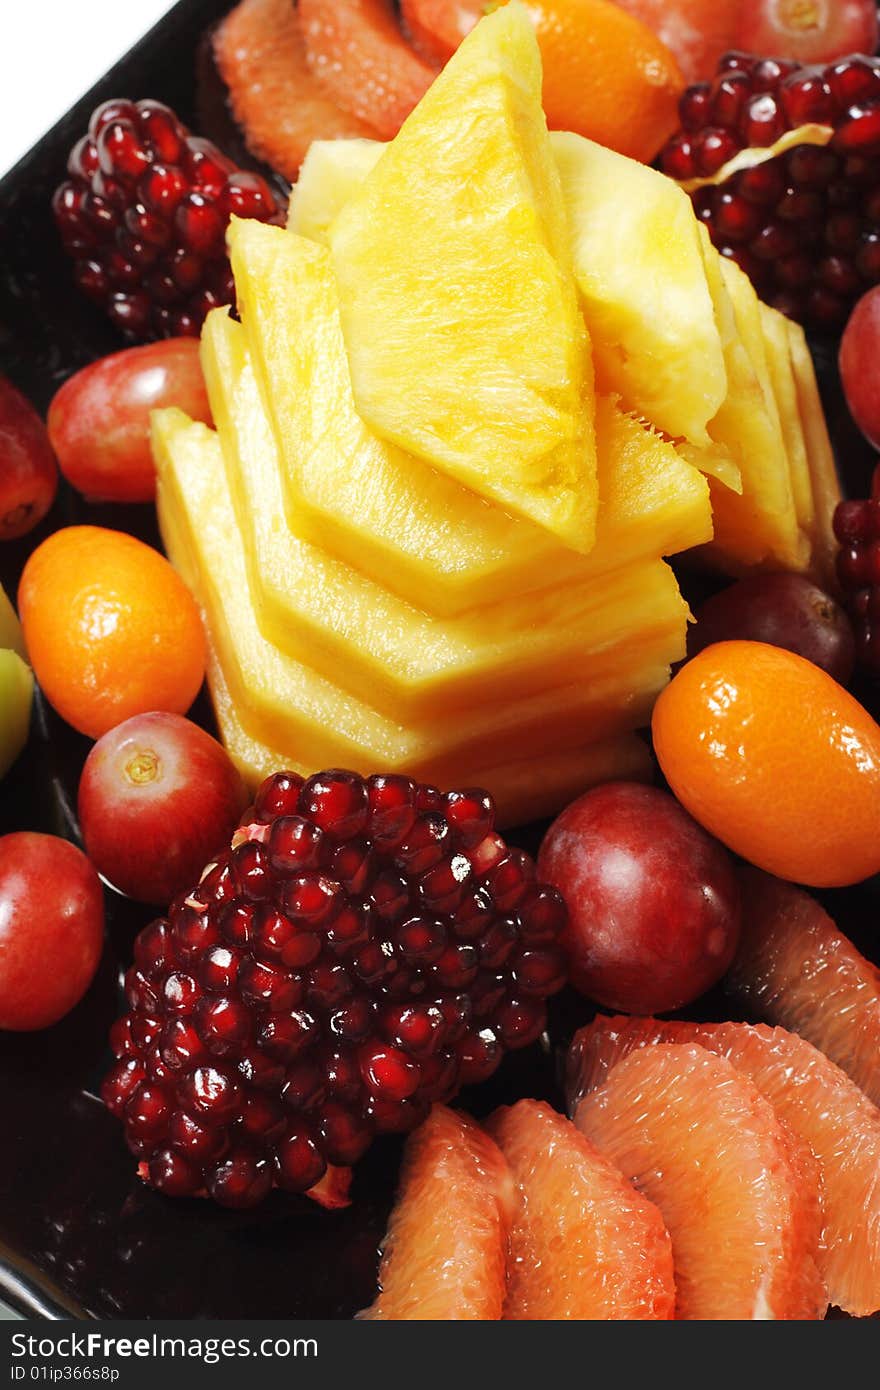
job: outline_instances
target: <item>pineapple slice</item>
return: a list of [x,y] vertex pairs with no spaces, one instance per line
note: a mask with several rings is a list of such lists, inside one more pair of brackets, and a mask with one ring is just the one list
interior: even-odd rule
[[502,507],[531,520],[574,549],[587,554],[594,542],[597,501],[592,368],[588,339],[579,313],[562,195],[541,104],[541,62],[535,32],[525,8],[515,0],[481,20],[461,45],[335,222],[330,234],[355,399],[362,418],[383,437],[411,451]]
[[[490,788],[496,801],[498,827],[504,828],[554,816],[579,795],[597,784],[618,780],[651,782],[654,766],[646,744],[635,734],[625,734],[586,745],[580,744],[552,755],[517,759],[498,766],[469,765],[465,772],[468,784]],[[226,685],[217,657],[210,651],[207,676],[222,741],[246,783],[254,790],[264,778],[280,768],[289,768],[306,777],[316,770],[317,763],[303,761],[301,748],[288,745],[271,746],[246,732],[238,708]],[[454,785],[440,770],[426,774],[434,784],[448,787]],[[367,760],[356,768],[365,776],[378,768]]]
[[779,312],[763,302],[759,302],[762,330],[771,382],[776,401],[789,463],[794,508],[800,530],[810,541],[815,531],[815,511],[806,445],[797,398],[797,390],[791,358],[787,319]]
[[[731,274],[710,241],[706,229],[699,226],[708,281],[724,349],[728,375],[728,396],[708,430],[717,447],[727,451],[740,469],[743,486],[741,495],[710,480],[716,538],[706,557],[728,573],[741,574],[757,567],[802,570],[807,559],[794,508],[788,459],[767,369],[756,299],[750,298],[751,286],[736,266]],[[728,282],[739,299],[735,307]],[[757,370],[763,363],[764,383]]]
[[668,555],[711,538],[712,524],[706,481],[658,436],[605,401],[597,401],[596,431],[601,487],[597,543],[588,557],[579,556],[527,522],[514,520],[437,471],[370,434],[357,414],[352,395],[329,253],[298,236],[254,222],[233,222],[230,233],[231,258],[249,351],[279,451],[289,527],[294,534],[333,553],[384,587],[436,614],[450,616],[537,588],[577,583],[647,556]]
[[[261,632],[279,648],[345,685],[373,705],[407,719],[429,718],[482,700],[495,702],[502,681],[509,700],[557,682],[598,677],[610,651],[650,626],[659,596],[650,592],[642,599],[643,569],[615,571],[607,580],[592,577],[548,591],[510,597],[443,623],[431,618],[312,545],[301,541],[285,526],[279,457],[248,358],[244,330],[229,318],[227,309],[211,313],[203,331],[202,358],[214,418],[224,452],[227,477],[247,559],[250,587]],[[636,507],[644,489],[638,476],[640,450],[623,450],[609,490],[612,505]],[[626,621],[607,631],[603,616],[610,608],[629,612]],[[641,428],[628,420],[624,422],[637,437]]]
[[[697,445],[688,456],[693,464],[740,492],[740,472],[726,450],[714,448],[706,427],[727,397],[727,374],[723,349],[707,281],[698,229],[691,201],[677,185],[655,171],[571,133],[551,132],[550,141],[568,211],[573,260],[602,389],[621,396],[624,406],[673,437]],[[288,229],[320,244],[329,245],[331,225],[374,167],[386,147],[382,142],[361,139],[313,142],[290,201]]]
[[812,539],[814,571],[819,581],[833,592],[837,591],[836,565],[837,543],[833,530],[834,511],[841,498],[840,483],[815,374],[813,362],[802,327],[792,321],[786,320],[792,364],[796,385],[798,405],[805,439],[812,489],[815,523]]
[[682,655],[686,611],[667,570],[668,616],[664,627],[622,647],[620,669],[608,671],[602,679],[544,690],[531,699],[518,702],[503,698],[485,710],[442,716],[417,726],[402,726],[344,692],[306,666],[282,654],[260,636],[248,590],[243,549],[226,484],[219,442],[207,427],[193,424],[178,410],[154,414],[154,444],[158,467],[160,524],[168,553],[199,599],[215,654],[247,731],[257,740],[301,750],[301,761],[317,766],[327,762],[406,768],[425,776],[443,771],[447,780],[462,780],[478,756],[498,761],[520,756],[524,743],[534,757],[573,742],[588,728],[594,740],[643,723],[668,676],[668,662]]
[[287,223],[288,230],[328,247],[330,228],[340,212],[374,167],[387,146],[384,142],[359,138],[355,139],[319,140],[312,142],[290,195]]
[[696,219],[691,200],[674,182],[648,167],[575,134],[559,132],[550,136],[569,218],[575,272],[594,353],[600,389],[617,391],[626,405],[672,437],[682,437],[699,446],[709,447],[708,423],[718,413],[727,393],[727,376],[722,345],[707,284]]

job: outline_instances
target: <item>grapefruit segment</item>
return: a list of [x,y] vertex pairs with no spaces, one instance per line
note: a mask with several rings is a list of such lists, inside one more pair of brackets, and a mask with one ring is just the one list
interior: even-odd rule
[[848,1074],[876,1105],[880,1102],[880,970],[857,951],[815,899],[797,887],[750,867],[741,872],[744,911],[741,943],[725,987],[750,1013],[772,1024],[779,1024],[809,1041]]
[[415,53],[400,30],[392,0],[299,0],[298,9],[310,70],[332,98],[359,120],[370,123],[386,138],[392,138],[429,87],[437,71]]
[[677,1289],[677,1317],[684,1319],[818,1319],[827,1305],[815,1260],[819,1236],[816,1201],[803,1201],[804,1168],[794,1159],[791,1143],[773,1109],[750,1080],[725,1059],[695,1045],[660,1045],[636,1050],[613,1066],[604,1083],[585,1096],[574,1113],[577,1126],[658,1206],[671,1237]]
[[659,1212],[571,1122],[540,1101],[524,1100],[496,1112],[487,1126],[512,1170],[519,1198],[511,1232],[507,1298],[503,1315],[508,1320],[660,1320],[674,1317],[675,1297],[671,1243]]
[[242,0],[220,24],[214,38],[214,55],[217,68],[228,89],[231,111],[243,131],[248,149],[293,182],[312,140],[376,135],[376,127],[340,109],[309,70],[297,11],[290,0]]
[[486,11],[485,0],[400,0],[403,26],[417,50],[430,61],[442,65],[451,57],[462,41]]
[[819,1165],[823,1191],[824,1229],[818,1260],[831,1303],[851,1314],[864,1317],[880,1309],[880,1112],[842,1071],[809,1042],[781,1028],[735,1023],[707,1024],[624,1017],[599,1017],[576,1035],[569,1053],[567,1085],[569,1108],[573,1112],[581,1096],[601,1085],[616,1062],[634,1049],[658,1042],[698,1044],[724,1057],[749,1076],[792,1132],[811,1149]]
[[391,1216],[379,1273],[379,1293],[374,1303],[360,1317],[378,1320],[500,1320],[505,1295],[508,1234],[515,1203],[513,1178],[496,1144],[470,1119],[443,1106],[436,1106],[424,1124],[409,1137],[405,1149],[396,1204]]

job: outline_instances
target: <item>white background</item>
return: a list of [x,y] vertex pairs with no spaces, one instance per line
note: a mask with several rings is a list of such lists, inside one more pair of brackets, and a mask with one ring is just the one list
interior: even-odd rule
[[174,0],[1,0],[2,36],[0,43],[0,177],[123,55],[172,5]]

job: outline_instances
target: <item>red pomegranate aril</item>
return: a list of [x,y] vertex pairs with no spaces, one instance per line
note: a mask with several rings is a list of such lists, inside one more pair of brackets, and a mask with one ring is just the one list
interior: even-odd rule
[[522,952],[516,961],[514,967],[514,973],[518,990],[527,995],[541,998],[556,994],[565,983],[567,971],[566,960],[561,951],[552,949],[536,949]]
[[226,945],[218,943],[207,950],[202,957],[198,973],[200,982],[205,989],[213,993],[227,993],[235,987],[240,966],[244,958],[241,952]]
[[460,1046],[461,1084],[466,1085],[478,1084],[488,1079],[497,1069],[502,1059],[504,1050],[497,1033],[491,1027],[482,1027],[467,1036]]
[[156,163],[143,176],[138,186],[139,197],[144,206],[162,217],[165,226],[169,227],[168,218],[177,208],[188,191],[189,183],[182,171],[175,167]]
[[142,1142],[152,1142],[163,1138],[167,1134],[172,1105],[172,1094],[161,1085],[145,1080],[133,1093],[125,1104],[125,1122],[130,1135]]
[[298,807],[299,813],[309,819],[334,839],[345,840],[362,834],[366,828],[368,809],[367,791],[363,780],[355,774],[344,770],[333,769],[311,777],[305,782],[299,796]]
[[[748,77],[742,73],[734,72],[717,77],[711,88],[711,98],[707,105],[704,120],[695,124],[690,103],[682,101],[680,113],[684,129],[696,132],[706,127],[720,126],[732,129],[736,127],[745,101],[751,93],[752,88]],[[685,109],[688,113],[689,121],[685,121]]]
[[792,256],[780,258],[776,263],[776,273],[782,284],[788,288],[797,289],[806,287],[810,284],[813,274],[813,259],[805,253],[799,253]]
[[299,1123],[287,1131],[278,1148],[276,1162],[278,1184],[287,1191],[302,1192],[313,1186],[323,1177],[327,1167],[327,1161],[310,1128]]
[[268,1195],[273,1183],[273,1170],[265,1154],[258,1148],[239,1143],[222,1161],[210,1170],[206,1176],[206,1186],[211,1197],[220,1205],[240,1209],[246,1209],[257,1205]]
[[183,169],[199,192],[208,193],[212,199],[219,196],[226,187],[229,176],[235,173],[235,165],[227,158],[210,142],[199,137],[191,136],[187,139],[183,155]]
[[509,992],[512,982],[506,973],[493,973],[483,969],[470,989],[473,1019],[480,1023],[491,1019],[506,996]]
[[442,1103],[451,1098],[458,1086],[458,1063],[454,1052],[446,1051],[424,1060],[421,1064],[422,1071],[421,1094],[426,1101],[433,1103]]
[[245,1053],[236,1064],[237,1074],[242,1080],[259,1089],[280,1093],[285,1077],[285,1065],[281,1063],[255,1048]]
[[129,121],[118,119],[109,122],[101,128],[96,140],[97,155],[100,168],[107,175],[134,181],[139,179],[151,161],[150,154],[140,138],[133,124]]
[[295,773],[286,771],[271,775],[261,784],[255,799],[254,808],[257,818],[266,823],[273,822],[276,818],[295,815],[300,792],[305,780]]
[[429,812],[418,817],[404,841],[396,849],[396,861],[407,875],[417,877],[440,863],[448,851],[449,827],[445,819],[436,814]]
[[329,1014],[327,1024],[330,1035],[343,1042],[356,1043],[366,1040],[372,1031],[374,1022],[375,1008],[372,1002],[359,998],[350,1001]]
[[496,920],[479,942],[478,953],[480,965],[484,970],[495,971],[507,962],[517,941],[518,933],[517,923],[510,918]]
[[740,142],[729,132],[720,128],[710,127],[691,141],[692,157],[699,175],[711,176],[736,155],[741,147]]
[[279,1098],[264,1091],[251,1090],[247,1095],[242,1108],[240,1123],[243,1130],[253,1137],[262,1140],[270,1140],[279,1136],[284,1129],[288,1118]]
[[723,192],[713,202],[715,225],[719,234],[734,241],[749,241],[760,229],[761,215],[756,206],[734,192]]
[[153,1014],[157,1011],[159,1004],[159,995],[151,982],[143,972],[133,968],[126,973],[125,980],[125,991],[126,999],[130,1008],[137,1011]]
[[287,1070],[281,1090],[281,1098],[284,1104],[295,1110],[309,1110],[320,1104],[326,1095],[329,1083],[327,1074],[319,1062],[309,1059],[295,1061]]
[[468,853],[475,875],[479,877],[487,876],[507,855],[507,847],[502,837],[496,833],[492,832],[478,845]]
[[178,1110],[170,1118],[168,1129],[168,1136],[170,1144],[194,1165],[202,1166],[207,1163],[216,1162],[223,1154],[227,1147],[227,1141],[223,1131],[203,1125],[186,1112]]
[[320,874],[307,874],[293,879],[285,888],[282,899],[285,911],[297,925],[315,928],[327,923],[340,907],[343,894],[341,886],[332,879]]
[[213,1064],[205,1064],[197,1067],[182,1080],[181,1087],[182,1093],[189,1103],[189,1107],[203,1122],[216,1125],[226,1125],[239,1113],[242,1091],[241,1086],[232,1073]]
[[179,1153],[169,1148],[159,1150],[153,1154],[148,1164],[149,1180],[154,1187],[170,1196],[179,1197],[196,1195],[202,1186],[202,1176],[200,1171],[190,1163]]
[[780,82],[798,69],[800,64],[792,60],[767,57],[763,58],[753,58],[750,67],[750,74],[754,90],[758,92],[774,92],[778,89]]
[[171,1019],[163,1028],[160,1045],[160,1055],[165,1066],[171,1071],[182,1071],[191,1067],[204,1058],[206,1050],[204,1042],[192,1019],[184,1016]]
[[441,1011],[435,1004],[417,1005],[404,1004],[389,1007],[382,1011],[381,1025],[383,1032],[394,1045],[418,1059],[422,1059],[434,1053],[444,1040],[446,1033],[446,1023]]
[[220,928],[223,939],[232,946],[240,949],[248,947],[254,939],[255,934],[256,908],[253,903],[237,903],[233,902],[225,905],[220,914]]
[[276,874],[300,874],[319,865],[324,836],[318,828],[299,815],[282,815],[272,823],[267,843],[270,865]]
[[876,154],[880,149],[880,101],[869,105],[856,105],[849,108],[844,121],[837,126],[832,142],[832,147],[844,154]]
[[533,861],[522,851],[511,849],[507,855],[494,866],[486,876],[487,885],[492,895],[496,909],[505,912],[515,909],[523,900],[535,878],[535,869]]
[[411,780],[401,775],[373,775],[367,782],[368,809],[367,834],[374,843],[383,847],[389,847],[397,843],[409,832],[416,818],[415,801],[415,786]]
[[92,139],[88,135],[84,135],[76,143],[71,150],[67,163],[67,172],[71,177],[86,180],[98,169],[99,165],[96,147]]
[[448,945],[431,969],[436,982],[445,989],[460,990],[467,988],[476,978],[481,963],[477,948],[473,943],[458,942]]
[[546,1021],[545,1012],[541,1001],[531,997],[508,999],[496,1014],[496,1024],[500,1040],[504,1046],[512,1049],[526,1046],[542,1035]]
[[414,916],[403,923],[397,928],[394,939],[397,951],[407,963],[421,966],[433,964],[440,959],[447,947],[447,931],[445,925],[439,920],[422,916]]
[[479,939],[486,932],[495,914],[494,904],[491,896],[484,887],[469,889],[455,913],[452,927],[453,933],[458,939],[466,941]]
[[229,173],[220,191],[219,205],[227,219],[233,215],[245,218],[264,220],[274,215],[276,209],[274,197],[266,181],[258,174],[241,171]]
[[394,924],[410,909],[410,888],[408,880],[398,870],[389,868],[377,875],[369,890],[369,905],[383,923]]
[[695,177],[697,171],[694,158],[693,148],[690,136],[682,135],[676,135],[670,139],[663,151],[663,166],[667,175],[681,182],[685,182]]
[[558,940],[565,926],[567,918],[567,909],[561,895],[557,889],[543,885],[531,887],[519,906],[518,913],[521,924],[521,933],[524,941],[531,945],[545,944]]
[[779,101],[788,125],[791,129],[808,123],[831,124],[835,114],[835,104],[829,85],[819,69],[806,69],[801,73],[797,73],[787,79],[781,86],[779,92]]
[[869,232],[863,234],[856,258],[856,266],[867,282],[872,284],[880,280],[880,232]]
[[198,192],[190,192],[183,197],[174,214],[174,228],[183,243],[197,256],[210,259],[222,249],[226,222],[222,214],[206,194]]
[[110,1112],[117,1116],[121,1116],[129,1099],[146,1078],[146,1071],[141,1059],[134,1057],[122,1057],[117,1061],[104,1078],[101,1087],[101,1098]]
[[363,1092],[363,1084],[360,1069],[355,1052],[349,1049],[340,1048],[325,1055],[323,1059],[323,1069],[328,1092],[337,1100],[351,1105],[357,1103]]
[[321,1145],[329,1162],[341,1166],[347,1166],[356,1162],[367,1149],[373,1136],[372,1126],[362,1117],[358,1117],[337,1101],[329,1101],[322,1107],[319,1125]]
[[380,1045],[373,1045],[362,1050],[360,1060],[361,1074],[365,1085],[372,1094],[393,1102],[401,1101],[413,1095],[418,1089],[420,1074],[418,1065],[399,1049]]
[[308,995],[310,1003],[326,1010],[333,1010],[354,993],[354,983],[349,973],[339,961],[329,961],[321,962],[311,971]]
[[311,1014],[303,1010],[298,1010],[288,1013],[275,1013],[268,1016],[260,1029],[258,1039],[259,1046],[268,1056],[287,1064],[312,1043],[317,1033],[316,1021]]
[[196,1017],[199,1034],[209,1051],[220,1056],[239,1053],[245,1045],[249,1043],[253,1035],[253,1019],[251,1011],[241,1001],[224,997],[210,999],[206,998],[201,1001]]
[[366,1116],[377,1132],[392,1133],[407,1133],[425,1120],[430,1110],[430,1102],[421,1095],[412,1096],[401,1100],[393,1100],[383,1095],[373,1095],[368,1099],[365,1109]]
[[745,103],[737,125],[743,143],[749,146],[764,146],[771,145],[784,133],[785,121],[776,98],[768,92],[750,97]]
[[875,60],[850,56],[830,65],[825,71],[825,79],[839,111],[843,111],[856,103],[878,94],[880,87],[880,68]]
[[690,86],[682,97],[679,110],[680,119],[684,130],[699,130],[710,122],[711,102],[712,90],[709,83],[703,82]]
[[[371,917],[369,905],[365,904],[345,906],[334,916],[331,923],[324,931],[325,940],[336,953],[347,953],[355,946],[369,941],[371,929]],[[320,950],[320,941],[315,936],[316,948]]]
[[370,845],[364,840],[354,840],[335,845],[329,842],[324,859],[324,866],[329,877],[338,881],[347,894],[361,895],[374,875],[375,869]]
[[465,850],[475,848],[494,828],[496,811],[492,797],[480,789],[467,789],[463,791],[449,793],[445,799],[444,813],[458,845]]

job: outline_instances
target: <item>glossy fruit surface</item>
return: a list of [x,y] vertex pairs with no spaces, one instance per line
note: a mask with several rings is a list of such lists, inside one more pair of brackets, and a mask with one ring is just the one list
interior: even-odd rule
[[624,1176],[570,1121],[540,1101],[524,1100],[494,1113],[487,1126],[511,1169],[519,1195],[511,1231],[505,1320],[660,1320],[674,1317],[675,1297],[671,1243],[658,1209],[637,1191]]
[[114,99],[102,103],[92,114],[88,128],[71,150],[67,164],[68,178],[54,193],[51,205],[64,248],[74,261],[74,278],[80,289],[103,308],[130,341],[169,336],[196,336],[209,309],[234,302],[234,291],[223,236],[232,213],[265,221],[282,217],[282,206],[262,176],[239,168],[210,142],[192,134],[163,102]]
[[735,27],[742,0],[615,0],[620,6],[652,29],[674,54],[687,81],[696,82],[711,75],[721,57],[734,46]]
[[[650,161],[676,124],[676,103],[684,82],[673,54],[651,28],[610,0],[536,0],[527,7],[536,30],[543,63],[543,103],[550,129],[573,131],[639,160]],[[423,47],[444,51],[447,59],[470,28],[487,12],[484,0],[456,0],[445,7],[432,0],[414,0],[404,12],[416,32],[423,34]]]
[[17,599],[30,661],[47,699],[65,720],[82,733],[96,739],[129,716],[160,709],[183,714],[195,699],[204,676],[206,645],[198,609],[181,579],[157,551],[124,533],[91,526],[75,526],[56,531],[31,554],[24,569]]
[[393,0],[300,0],[298,11],[309,67],[341,108],[372,127],[385,139],[392,138],[431,84],[437,68],[421,59],[405,40]]
[[[880,58],[855,54],[822,67],[802,66],[794,60],[733,52],[722,57],[714,79],[687,88],[679,104],[681,127],[660,153],[662,171],[686,185],[717,249],[744,269],[762,298],[794,319],[823,332],[839,332],[858,298],[880,278],[880,210],[874,188],[875,159],[880,148]],[[730,160],[750,149],[755,156],[728,168]],[[788,135],[810,125],[802,143]]]
[[7,378],[0,375],[0,510],[0,541],[18,538],[33,529],[51,508],[57,491],[58,473],[55,459],[43,421],[23,394],[17,390]]
[[309,69],[298,9],[288,0],[242,0],[221,21],[213,33],[213,52],[219,73],[227,87],[230,109],[242,129],[249,151],[294,182],[302,162],[313,140],[377,135],[374,126],[355,117],[335,103],[322,81]]
[[847,1073],[875,1104],[880,1105],[880,972],[837,927],[818,902],[803,890],[754,869],[743,869],[740,876],[746,909],[739,949],[724,986],[751,1016],[782,1026],[808,1040]]
[[568,807],[548,830],[539,855],[540,874],[561,891],[569,906],[569,923],[564,939],[569,955],[572,982],[581,992],[603,1006],[631,1012],[664,1012],[689,1003],[721,979],[734,954],[740,929],[740,895],[730,857],[666,792],[633,783],[610,783],[585,794]]
[[839,352],[840,375],[850,412],[864,435],[875,448],[880,450],[880,285],[863,295],[854,308],[842,336]]
[[880,1160],[880,1113],[852,1081],[811,1044],[785,1029],[734,1023],[699,1025],[686,1022],[616,1017],[598,1019],[577,1034],[570,1049],[567,1088],[570,1110],[585,1092],[602,1084],[613,1066],[635,1048],[658,1042],[698,1044],[726,1058],[748,1075],[793,1134],[816,1156],[820,1172],[824,1218],[823,1244],[817,1261],[826,1283],[830,1302],[857,1317],[880,1311],[880,1247],[876,1234],[880,1220],[880,1193],[876,1179]]
[[744,859],[780,877],[814,886],[838,886],[858,882],[880,870],[880,845],[873,830],[880,812],[880,729],[863,707],[825,672],[795,654],[756,642],[723,642],[702,651],[682,668],[658,700],[652,722],[655,752],[673,792],[699,823]]
[[818,665],[841,684],[846,684],[852,674],[855,658],[855,641],[851,623],[844,610],[832,597],[804,575],[780,573],[750,576],[731,585],[704,602],[695,614],[697,621],[688,631],[688,653],[691,657],[706,647],[726,640],[746,640],[762,642],[787,649]]
[[361,1317],[382,1320],[500,1320],[505,1294],[508,1233],[515,1204],[514,1182],[506,1162],[491,1138],[467,1117],[437,1104],[428,1119],[406,1142],[397,1198],[390,1220],[380,1267],[378,1298]]
[[96,971],[103,944],[104,907],[101,886],[94,868],[74,845],[57,837],[29,832],[19,832],[0,837],[0,1029],[27,1031],[48,1027],[68,1013],[84,995]]
[[131,348],[100,359],[81,369],[60,388],[50,406],[47,423],[49,436],[63,474],[75,489],[94,501],[146,502],[155,498],[155,471],[150,444],[150,410],[172,405],[181,407],[195,420],[213,423],[199,360],[199,343],[193,338],[170,338],[158,343]]
[[874,54],[878,41],[878,21],[876,0],[797,0],[740,0],[734,46],[753,53],[795,59],[803,63],[827,63],[853,53]]
[[163,904],[191,886],[210,857],[228,844],[247,797],[240,777],[222,746],[202,729],[175,713],[149,713],[131,717],[102,736],[88,755],[79,784],[78,813],[86,851],[101,874],[120,891],[140,901]]
[[815,1319],[823,1317],[828,1301],[816,1265],[820,1233],[816,1170],[801,1153],[753,1082],[727,1061],[696,1045],[655,1045],[636,1050],[615,1065],[602,1085],[588,1093],[575,1110],[575,1124],[659,1207],[673,1244],[678,1319]]
[[209,862],[199,882],[136,939],[134,964],[126,976],[127,1013],[113,1027],[116,1061],[101,1092],[153,1184],[172,1195],[205,1191],[223,1206],[257,1205],[273,1186],[300,1193],[320,1182],[328,1165],[351,1166],[379,1133],[406,1133],[423,1121],[433,1104],[494,1073],[506,1051],[534,1043],[546,1026],[546,998],[565,983],[564,958],[558,944],[566,909],[555,890],[537,883],[533,861],[495,834],[492,798],[474,788],[445,793],[398,775],[361,776],[334,768],[305,780],[292,772],[275,773],[262,784],[229,848]]
[[9,648],[0,647],[0,777],[4,776],[25,747],[29,733],[34,686],[32,672],[18,652]]

